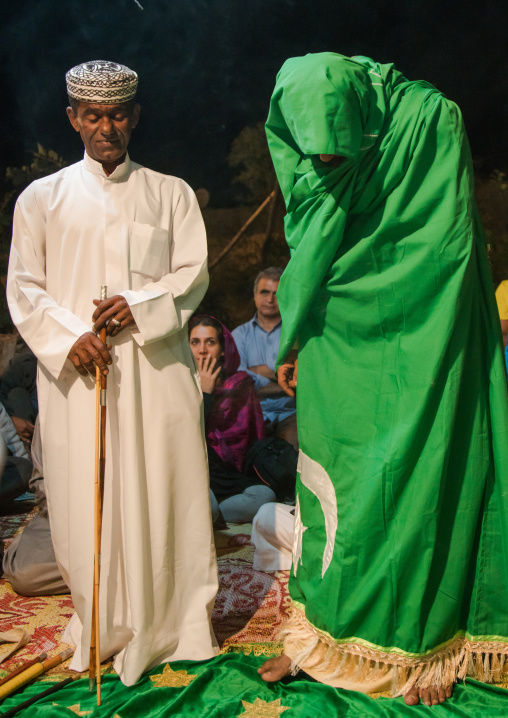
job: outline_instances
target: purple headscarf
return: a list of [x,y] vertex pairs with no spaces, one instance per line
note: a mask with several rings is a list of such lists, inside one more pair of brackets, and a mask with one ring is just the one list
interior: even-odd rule
[[215,387],[213,394],[216,398],[212,409],[206,421],[206,438],[208,446],[213,448],[225,463],[235,466],[238,471],[242,471],[246,453],[254,441],[265,436],[263,415],[252,377],[245,371],[237,371],[241,359],[232,334],[221,322],[224,338],[224,359],[223,366],[225,378],[224,383]]

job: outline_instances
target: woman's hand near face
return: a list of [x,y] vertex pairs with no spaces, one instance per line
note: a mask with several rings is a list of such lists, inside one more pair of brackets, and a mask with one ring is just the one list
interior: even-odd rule
[[198,370],[200,377],[203,392],[211,394],[214,389],[220,374],[221,367],[217,360],[209,354],[197,357],[197,364]]

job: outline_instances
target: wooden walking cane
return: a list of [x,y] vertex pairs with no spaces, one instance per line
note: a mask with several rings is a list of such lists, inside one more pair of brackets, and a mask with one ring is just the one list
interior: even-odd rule
[[[97,706],[101,705],[100,639],[99,612],[99,595],[102,519],[104,487],[105,449],[106,405],[107,376],[102,374],[98,366],[96,366],[96,437],[95,470],[94,519],[94,561],[93,584],[92,619],[90,646],[89,685],[89,690],[93,691],[95,685],[97,690]],[[106,326],[100,330],[99,338],[106,345]],[[107,286],[101,286],[101,300],[107,299]]]

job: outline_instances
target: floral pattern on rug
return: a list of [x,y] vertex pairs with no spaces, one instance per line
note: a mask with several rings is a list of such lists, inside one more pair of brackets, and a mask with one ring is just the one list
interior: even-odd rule
[[251,524],[241,524],[237,525],[231,524],[228,528],[214,531],[214,540],[217,556],[218,557],[239,551],[246,546],[250,545],[250,540]]
[[[224,652],[241,652],[267,655],[280,653],[280,645],[276,640],[276,636],[289,611],[289,597],[287,587],[289,572],[276,572],[266,573],[254,570],[251,566],[255,548],[250,544],[250,534],[244,531],[251,527],[243,525],[238,532],[224,533],[223,547],[228,543],[231,552],[218,558],[219,576],[219,588],[212,616],[212,622],[219,644]],[[13,592],[8,581],[0,579],[0,632],[16,626],[25,628],[31,637],[31,641],[2,665],[2,655],[7,653],[11,644],[0,644],[0,677],[44,651],[51,657],[68,647],[61,642],[61,637],[73,612],[71,596],[23,597]],[[59,666],[46,675],[54,680],[56,676],[77,675],[67,670],[68,662],[63,666]],[[104,672],[111,672],[111,663],[104,665]]]
[[[0,661],[2,672],[15,670],[19,665],[34,658],[44,651],[51,657],[61,652],[69,646],[61,642],[61,636],[74,610],[71,596],[23,597],[13,592],[8,581],[0,579],[0,631],[6,631],[14,627],[23,627],[31,637],[30,642],[3,664],[1,656],[8,653],[12,644],[0,644]],[[52,677],[63,673],[61,665],[46,674]]]
[[288,616],[290,600],[287,587],[289,572],[283,571],[269,573],[253,570],[252,565],[254,546],[249,546],[230,556],[219,558],[219,588],[212,616],[212,623],[219,643],[225,651],[230,644],[270,643],[274,642],[282,624]]

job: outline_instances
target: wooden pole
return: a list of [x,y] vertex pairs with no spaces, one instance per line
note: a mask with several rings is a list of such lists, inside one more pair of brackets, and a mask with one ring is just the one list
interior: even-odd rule
[[77,678],[73,677],[70,677],[57,683],[48,689],[31,698],[26,700],[9,710],[0,714],[0,718],[11,718],[21,711],[24,710],[40,700],[58,691],[73,682]]
[[40,662],[41,664],[47,658],[47,654],[48,653],[44,652],[34,659],[23,664],[18,668],[10,673],[0,680],[0,687],[6,683],[13,678],[14,678],[28,669]]
[[227,254],[240,238],[248,227],[257,217],[275,196],[275,191],[272,191],[270,194],[262,203],[223,250],[219,254],[209,265],[209,269],[215,266]]
[[[107,376],[103,375],[96,365],[96,436],[95,469],[94,514],[94,561],[93,584],[92,619],[90,646],[89,685],[90,692],[96,687],[97,691],[97,706],[101,705],[100,639],[99,602],[101,544],[105,458],[106,393],[107,387]],[[106,345],[106,327],[102,327],[99,336],[102,342]],[[107,299],[107,286],[101,286],[101,300]]]
[[71,657],[74,652],[74,648],[68,648],[61,653],[51,658],[47,658],[41,662],[37,661],[17,675],[13,677],[0,687],[0,701],[6,697],[37,677]]

